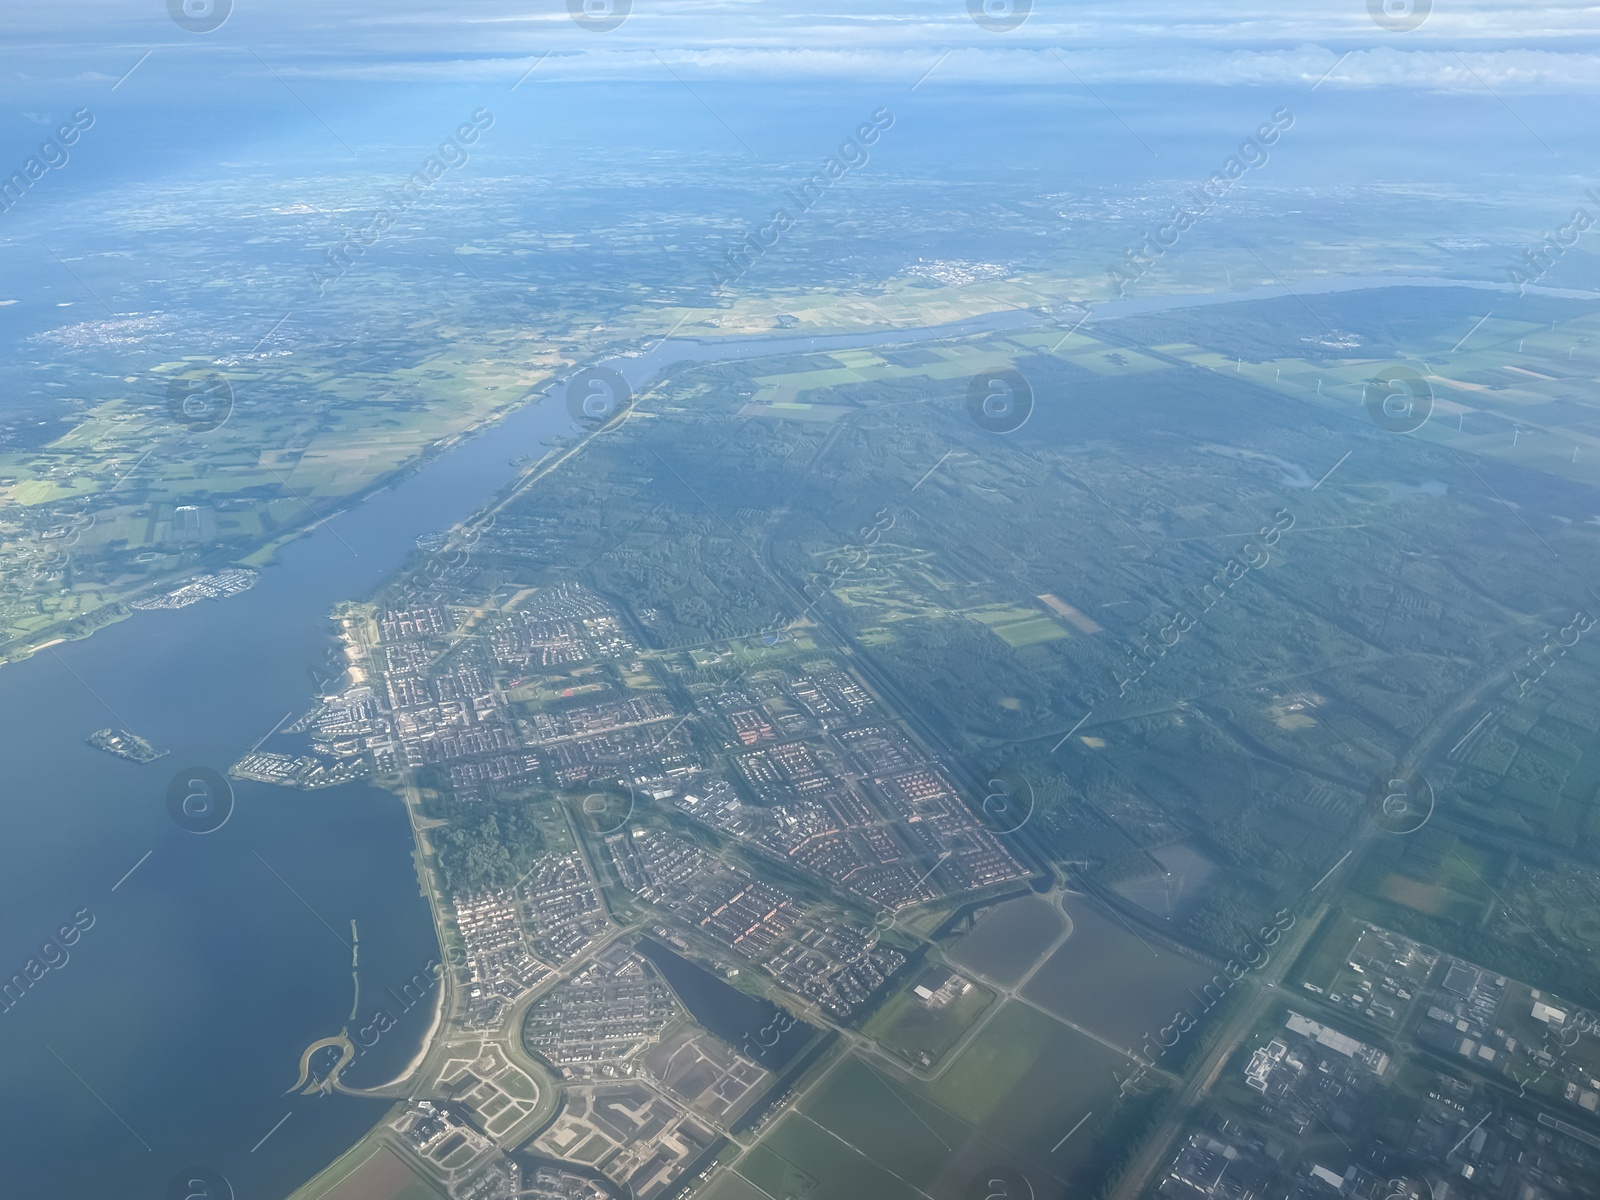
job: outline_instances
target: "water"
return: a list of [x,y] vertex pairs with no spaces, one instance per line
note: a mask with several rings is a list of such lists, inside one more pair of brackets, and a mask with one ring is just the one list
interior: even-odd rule
[[920,327],[786,337],[749,336],[706,339],[672,338],[658,343],[645,353],[608,360],[605,365],[619,370],[636,389],[670,366],[686,362],[712,363],[930,341],[1040,327],[1048,322],[1042,314],[1026,308],[977,315],[945,324]]
[[1113,890],[1157,916],[1170,921],[1186,919],[1197,907],[1204,895],[1206,881],[1215,873],[1216,864],[1190,847],[1179,844],[1153,851],[1151,856],[1161,863],[1165,871],[1114,885]]
[[[384,993],[427,971],[438,948],[412,866],[410,828],[400,801],[364,783],[309,794],[236,781],[236,808],[225,826],[205,836],[179,829],[166,814],[165,790],[174,773],[197,764],[223,771],[286,715],[309,707],[309,667],[323,660],[331,605],[369,591],[406,561],[418,533],[455,524],[514,475],[508,460],[571,428],[558,405],[529,407],[287,547],[252,590],[223,602],[139,614],[82,642],[62,644],[0,671],[5,788],[0,803],[9,827],[0,855],[0,971],[20,971],[58,927],[86,907],[93,920],[61,967],[40,978],[0,1020],[0,1128],[9,1197],[160,1196],[176,1171],[201,1164],[223,1172],[243,1198],[283,1196],[358,1138],[383,1111],[384,1103],[340,1096],[286,1097],[310,1041],[365,1023],[380,1004],[401,1020],[362,1058],[352,1078],[368,1083],[392,1077],[409,1061],[432,1014],[424,1003],[403,1014]],[[105,725],[126,726],[173,753],[153,764],[134,765],[84,745],[85,735]],[[362,1007],[352,1023],[351,919],[359,932]]]
[[637,947],[657,968],[699,1025],[770,1070],[779,1071],[810,1042],[817,1029],[794,1020],[773,1004],[743,992],[665,946],[645,938]]
[[[1292,289],[1282,286],[1262,286],[1230,292],[1124,298],[1094,303],[1091,308],[1094,319],[1106,319],[1195,307],[1399,287],[1436,288],[1463,288],[1516,294],[1516,288],[1507,282],[1431,277],[1392,276],[1338,276],[1317,280],[1297,281]],[[1523,288],[1527,294],[1577,300],[1600,300],[1600,293],[1592,291],[1532,286]]]

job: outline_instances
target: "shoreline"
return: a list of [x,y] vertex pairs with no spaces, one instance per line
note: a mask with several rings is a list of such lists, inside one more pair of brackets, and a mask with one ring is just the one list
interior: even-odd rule
[[433,443],[411,460],[404,461],[325,511],[285,530],[243,553],[203,558],[189,569],[164,578],[147,580],[94,612],[103,612],[120,604],[129,611],[110,616],[78,635],[62,634],[52,627],[48,641],[0,650],[0,668],[28,660],[44,649],[65,643],[87,641],[99,632],[135,616],[131,601],[181,586],[182,580],[231,567],[260,571],[275,564],[279,551],[301,538],[312,534],[338,516],[356,508],[468,441],[508,418],[531,407],[549,396],[546,390],[555,374],[531,388],[523,400],[514,402]]
[[442,1024],[445,992],[445,983],[442,977],[438,981],[433,1015],[430,1024],[422,1035],[418,1052],[402,1069],[394,1079],[358,1091],[367,1094],[375,1094],[399,1087],[424,1065],[433,1048],[434,1042]]

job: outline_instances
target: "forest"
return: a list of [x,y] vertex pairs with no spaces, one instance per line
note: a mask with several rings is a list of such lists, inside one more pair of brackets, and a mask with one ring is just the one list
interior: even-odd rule
[[434,829],[429,834],[448,888],[453,893],[508,887],[517,882],[544,848],[544,838],[527,803],[504,803],[461,810],[448,825]]

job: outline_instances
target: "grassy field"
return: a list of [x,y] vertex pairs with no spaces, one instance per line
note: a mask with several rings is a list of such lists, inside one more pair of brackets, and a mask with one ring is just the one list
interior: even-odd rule
[[373,1133],[292,1195],[291,1200],[445,1200],[445,1193],[379,1140],[379,1135]]
[[929,1095],[945,1109],[1032,1162],[1058,1171],[1074,1164],[1077,1158],[1073,1144],[1057,1145],[1082,1116],[1108,1104],[1117,1087],[1113,1072],[1126,1068],[1128,1060],[1028,1006],[1013,1001],[1003,1008],[936,1083],[929,1086]]
[[966,994],[954,998],[940,1008],[929,1008],[909,986],[883,1006],[865,1026],[863,1032],[876,1041],[880,1047],[915,1065],[930,1065],[939,1060],[989,1007],[995,998],[995,993],[975,983]]
[[1327,990],[1339,976],[1347,971],[1346,963],[1363,929],[1363,924],[1344,913],[1333,913],[1324,925],[1313,949],[1298,966],[1297,977]]
[[1065,626],[1036,608],[997,604],[971,610],[964,615],[983,624],[1013,647],[1021,647],[1069,637],[1071,633]]
[[[748,1156],[740,1169],[767,1194],[782,1198],[803,1195],[825,1196],[833,1200],[916,1200],[918,1187],[879,1165],[865,1150],[798,1113],[789,1113],[774,1127],[760,1147]],[[877,1136],[869,1140],[875,1151],[882,1149],[884,1143]]]
[[1104,1149],[1092,1140],[1093,1117],[1109,1115],[1116,1107],[1118,1085],[1113,1073],[1126,1067],[1129,1061],[1027,1005],[1010,1001],[934,1083],[892,1079],[884,1070],[855,1057],[845,1058],[792,1110],[779,1119],[737,1167],[747,1180],[727,1168],[706,1195],[713,1200],[800,1200],[807,1197],[847,1200],[965,1200],[974,1182],[1000,1166],[1019,1171],[1035,1183],[1038,1196],[1064,1194]]

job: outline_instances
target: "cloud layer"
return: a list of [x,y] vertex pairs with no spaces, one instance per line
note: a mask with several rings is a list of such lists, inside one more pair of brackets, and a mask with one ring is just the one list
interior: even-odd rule
[[[1580,0],[1446,0],[1409,32],[1384,28],[1363,0],[1283,3],[1150,0],[1142,4],[1037,2],[1020,25],[1006,19],[1007,7],[1030,0],[970,0],[992,5],[982,22],[969,11],[968,0],[906,0],[866,12],[841,0],[587,0],[590,6],[630,5],[622,23],[574,19],[567,0],[478,0],[470,5],[439,0],[208,0],[232,9],[222,26],[202,35],[181,30],[158,1],[83,0],[73,5],[28,5],[8,14],[11,82],[25,71],[69,75],[112,68],[116,50],[204,48],[236,55],[249,70],[255,54],[300,77],[465,82],[498,77],[541,54],[543,78],[661,79],[672,69],[690,79],[864,78],[914,81],[938,61],[928,84],[1058,83],[1075,76],[1088,83],[1275,85],[1315,81],[1345,55],[1329,87],[1418,87],[1445,90],[1600,91],[1600,8]],[[1370,0],[1382,4],[1430,6],[1432,0]]]

